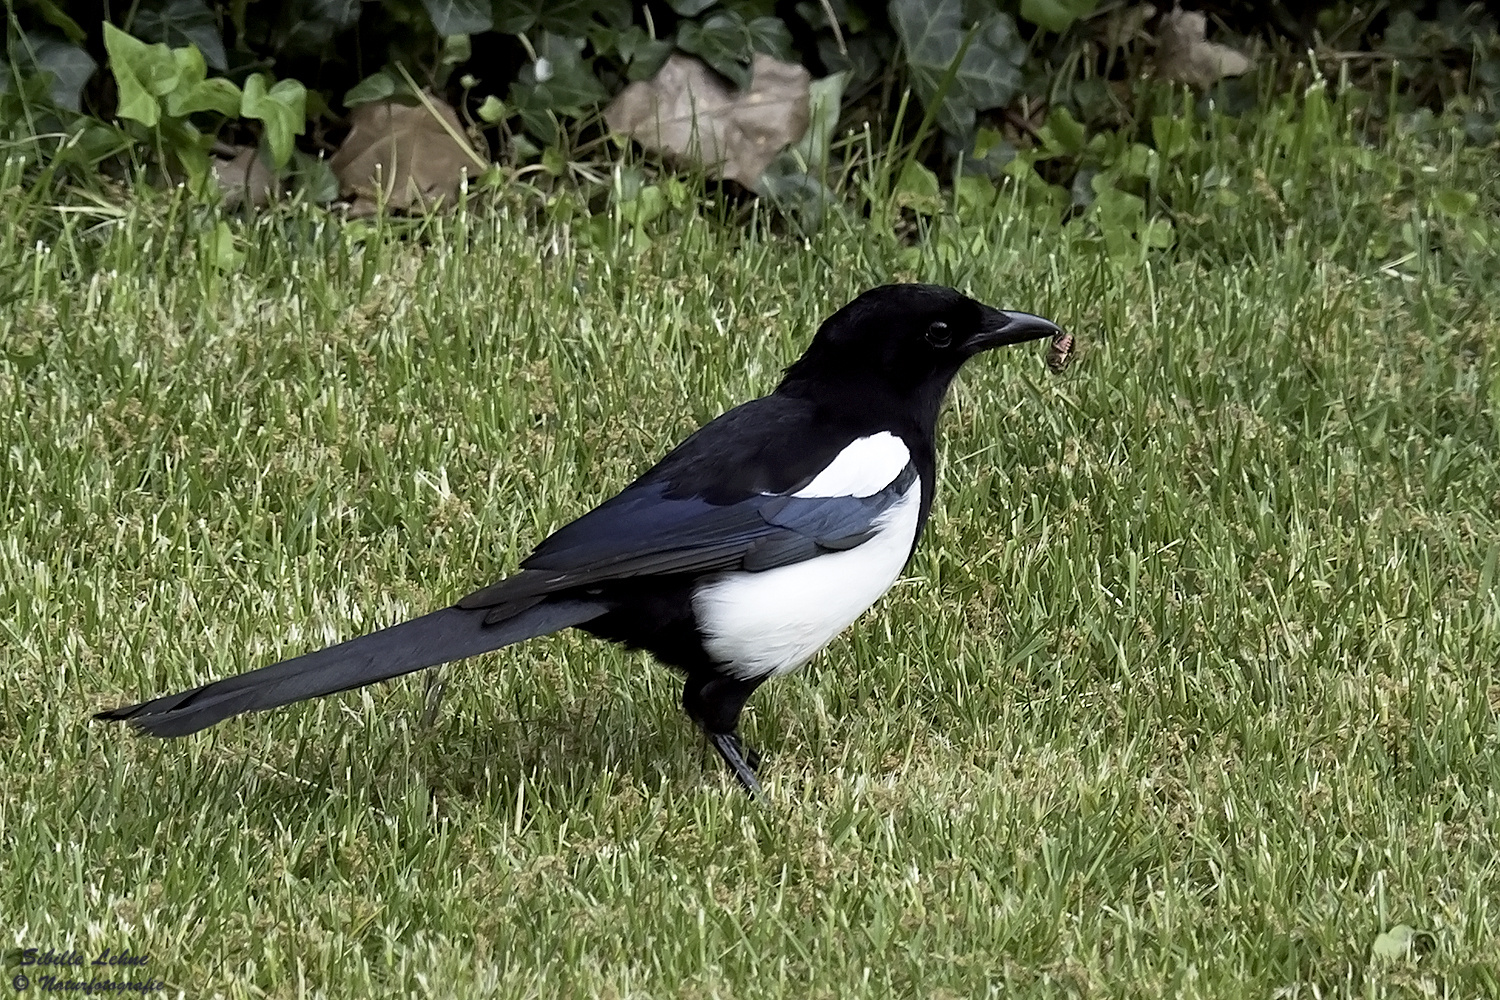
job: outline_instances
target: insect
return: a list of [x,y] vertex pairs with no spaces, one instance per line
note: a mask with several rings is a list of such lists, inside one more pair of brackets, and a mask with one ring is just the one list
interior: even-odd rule
[[1047,356],[1046,363],[1050,370],[1055,374],[1061,374],[1067,367],[1070,361],[1074,343],[1073,335],[1065,332],[1060,332],[1052,340]]

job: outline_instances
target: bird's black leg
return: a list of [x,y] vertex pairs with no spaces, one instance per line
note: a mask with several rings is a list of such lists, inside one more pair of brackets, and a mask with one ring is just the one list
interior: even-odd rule
[[752,771],[759,772],[763,759],[763,755],[759,750],[744,743],[735,732],[734,737],[738,744],[745,761]]
[[735,777],[754,798],[761,793],[754,773],[761,763],[761,755],[752,748],[744,746],[737,735],[737,727],[744,703],[762,680],[742,680],[711,674],[695,674],[689,676],[684,686],[683,709],[704,732],[709,742],[723,759]]
[[[746,756],[742,751],[746,750],[735,733],[717,733],[705,731],[709,742],[719,754],[729,767],[731,772],[746,790],[752,798],[760,798],[761,789],[755,775],[754,766],[746,761]],[[758,758],[753,750],[749,750],[749,754]]]

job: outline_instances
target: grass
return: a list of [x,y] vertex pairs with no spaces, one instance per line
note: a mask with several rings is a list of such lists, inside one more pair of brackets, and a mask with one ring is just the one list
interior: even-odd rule
[[[1335,131],[1319,155],[1270,118],[1201,137],[1234,184],[1176,218],[1176,247],[1121,260],[1078,224],[1057,228],[1014,204],[988,215],[929,219],[914,249],[877,223],[800,240],[726,228],[690,209],[638,251],[501,208],[396,225],[342,225],[298,208],[220,227],[212,214],[143,192],[129,208],[57,212],[14,174],[0,172],[0,492],[6,513],[0,547],[0,895],[9,947],[145,952],[169,996],[859,997],[863,996],[1486,997],[1500,996],[1500,465],[1500,267],[1473,227],[1500,209],[1492,163],[1432,138],[1399,133],[1372,150]],[[967,370],[944,415],[940,500],[903,582],[807,670],[761,690],[747,711],[746,738],[768,751],[766,805],[749,804],[680,716],[676,676],[639,656],[569,633],[449,667],[443,711],[422,727],[423,679],[405,679],[159,743],[87,722],[92,710],[231,673],[433,608],[510,570],[545,533],[604,498],[700,422],[770,387],[821,317],[871,283],[891,277],[959,281],[992,304],[1041,311],[1079,333],[1081,361],[1061,380],[1045,372],[1041,347],[987,357]],[[1404,955],[1375,954],[1376,936],[1403,924],[1421,932]],[[1474,195],[1472,219],[1431,207],[1454,190]]]

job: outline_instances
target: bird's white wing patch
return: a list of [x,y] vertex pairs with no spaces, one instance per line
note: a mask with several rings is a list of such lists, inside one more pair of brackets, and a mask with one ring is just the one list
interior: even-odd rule
[[791,495],[804,498],[849,496],[868,497],[889,486],[911,461],[909,451],[900,438],[887,431],[856,439],[848,445],[806,486]]
[[855,620],[894,583],[905,564],[917,533],[922,483],[915,477],[904,495],[877,520],[875,536],[852,548],[760,572],[734,571],[705,578],[697,588],[692,601],[706,651],[732,675],[744,679],[775,676],[800,666]]

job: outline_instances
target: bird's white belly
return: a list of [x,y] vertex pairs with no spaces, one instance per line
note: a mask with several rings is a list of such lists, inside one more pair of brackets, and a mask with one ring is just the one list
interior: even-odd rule
[[775,676],[799,667],[853,622],[895,583],[910,553],[917,528],[922,486],[918,476],[900,499],[886,512],[875,535],[852,549],[827,553],[804,561],[759,572],[737,571],[716,576],[699,585],[692,602],[707,653],[730,673],[742,679]]

